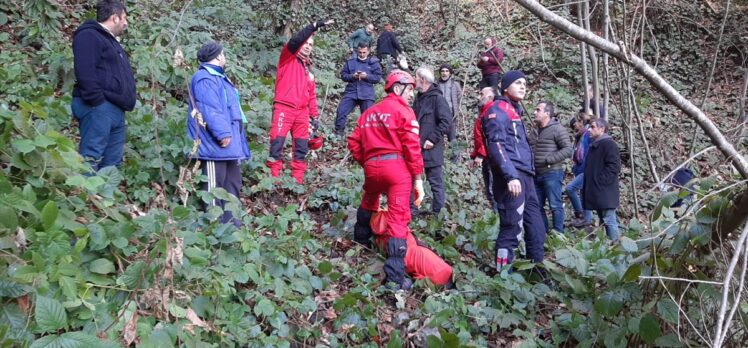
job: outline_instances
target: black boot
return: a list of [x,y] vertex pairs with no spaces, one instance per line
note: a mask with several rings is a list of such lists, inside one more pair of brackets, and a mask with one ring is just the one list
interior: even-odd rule
[[357,220],[354,226],[354,241],[358,243],[367,248],[371,248],[372,229],[371,228],[370,223],[372,215],[372,211],[367,210],[359,207],[357,211]]

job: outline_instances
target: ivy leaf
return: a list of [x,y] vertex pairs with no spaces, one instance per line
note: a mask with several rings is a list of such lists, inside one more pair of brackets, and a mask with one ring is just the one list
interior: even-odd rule
[[49,201],[43,208],[41,213],[42,215],[42,224],[45,230],[48,231],[53,227],[58,215],[58,209],[57,204],[53,201]]
[[322,261],[318,266],[318,268],[321,274],[327,274],[331,272],[333,268],[333,266],[331,262],[327,261]]
[[660,317],[664,320],[670,323],[674,324],[678,323],[679,310],[678,305],[669,298],[661,299],[657,304],[657,312]]
[[387,348],[399,348],[405,346],[405,345],[400,336],[401,334],[399,330],[394,330],[390,335],[390,339],[387,345]]
[[7,279],[0,279],[0,297],[4,297],[15,298],[19,297],[29,292],[29,290],[27,287]]
[[605,292],[599,296],[594,306],[596,311],[602,314],[607,317],[613,317],[619,313],[623,305],[623,300],[620,295],[612,292]]
[[108,237],[106,232],[101,225],[95,224],[90,224],[86,227],[89,229],[90,241],[91,241],[90,246],[91,251],[97,251],[102,249],[109,245],[110,241]]
[[562,266],[567,268],[571,268],[575,267],[575,262],[574,255],[569,250],[565,249],[560,249],[562,250],[557,250],[555,253],[556,262],[557,262]]
[[0,206],[0,225],[5,226],[8,230],[12,231],[16,231],[18,226],[18,217],[16,212],[10,207]]
[[638,279],[641,274],[641,272],[642,268],[640,264],[632,264],[627,270],[623,276],[623,280],[626,282],[632,282],[638,280]]
[[669,334],[658,338],[655,341],[655,346],[660,347],[671,347],[675,348],[682,347],[683,345],[678,338],[678,336],[674,334]]
[[183,220],[190,216],[190,212],[186,207],[182,206],[178,206],[173,209],[172,214],[175,220]]
[[15,139],[11,141],[12,146],[17,150],[23,154],[27,154],[31,152],[35,149],[35,146],[33,141],[29,139]]
[[42,296],[37,296],[35,311],[35,317],[38,327],[45,332],[56,331],[67,326],[67,314],[61,303],[57,300]]
[[68,299],[73,300],[77,297],[77,284],[76,280],[71,277],[65,276],[60,276],[59,280],[59,284],[64,294]]
[[654,343],[655,340],[660,337],[661,333],[659,323],[656,317],[650,313],[644,316],[640,321],[639,326],[639,333],[642,338],[645,342],[650,343]]
[[430,348],[439,348],[444,347],[444,342],[438,337],[434,335],[429,335],[427,338],[427,347]]
[[89,270],[94,273],[102,274],[106,274],[114,272],[115,268],[113,262],[107,259],[103,258],[99,258],[99,259],[92,261],[89,266]]
[[255,304],[254,309],[254,313],[257,317],[261,315],[267,317],[271,315],[275,312],[275,308],[272,302],[264,298],[263,298]]
[[623,235],[620,239],[621,245],[626,252],[632,253],[638,251],[638,247],[635,241]]
[[50,335],[42,337],[33,342],[30,348],[73,348],[96,347],[102,346],[102,342],[97,338],[91,335],[80,332],[70,332],[59,335]]
[[123,285],[130,289],[134,289],[138,282],[145,267],[145,263],[142,261],[137,261],[127,267],[127,268],[117,281],[117,284]]
[[26,325],[27,317],[24,312],[20,309],[18,305],[11,303],[5,304],[0,309],[0,326],[6,326],[16,331],[20,334],[24,329]]

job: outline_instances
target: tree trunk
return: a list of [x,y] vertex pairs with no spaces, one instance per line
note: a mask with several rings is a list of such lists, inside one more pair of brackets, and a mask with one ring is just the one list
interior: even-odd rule
[[[609,110],[609,100],[610,92],[609,77],[608,54],[604,52],[603,53],[604,83],[604,92],[603,96],[604,100],[603,106],[605,111]],[[609,41],[610,24],[609,0],[603,0],[603,4],[604,18],[603,22],[604,24],[603,35],[604,33],[604,39]]]
[[[594,46],[588,47],[588,52],[590,56],[591,74],[591,80],[593,88],[593,96],[587,96],[594,100],[595,107],[592,111],[595,116],[599,117],[601,116],[600,109],[600,86],[599,82],[598,57]],[[591,31],[590,20],[589,0],[588,0],[583,3],[584,15],[584,27],[587,31]]]
[[[588,88],[589,80],[587,66],[587,60],[586,45],[587,45],[584,41],[580,41],[580,48],[582,69],[584,98],[583,102],[583,110],[585,114],[589,114],[590,112],[589,100],[591,96],[588,93]],[[580,26],[584,27],[583,13],[581,5],[577,3],[577,18]]]

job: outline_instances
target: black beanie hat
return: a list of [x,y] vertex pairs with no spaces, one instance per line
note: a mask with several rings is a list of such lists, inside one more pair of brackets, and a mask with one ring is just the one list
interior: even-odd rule
[[453,73],[453,69],[451,65],[444,63],[446,64],[442,64],[439,69],[440,71],[444,69],[445,69],[449,70],[450,74]]
[[197,53],[197,57],[198,61],[202,63],[207,62],[217,57],[223,51],[223,47],[219,43],[212,41],[214,42],[209,42],[203,45]]
[[526,78],[526,77],[522,71],[516,70],[511,70],[513,71],[509,71],[504,74],[501,80],[500,90],[503,96],[505,90],[509,87],[512,83],[521,78]]

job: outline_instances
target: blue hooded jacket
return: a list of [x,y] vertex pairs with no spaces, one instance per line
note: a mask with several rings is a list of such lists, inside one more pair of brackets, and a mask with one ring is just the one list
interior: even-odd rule
[[[199,111],[201,112],[205,126],[198,127],[196,119],[192,117],[192,107],[191,102],[188,108],[187,134],[193,141],[199,136],[200,144],[196,157],[201,160],[221,161],[226,160],[250,160],[251,156],[245,136],[243,124],[247,121],[240,106],[238,91],[224,74],[222,68],[208,64],[203,64],[193,76],[190,85],[191,90]],[[220,140],[231,136],[230,144],[223,149],[220,145]]]
[[580,174],[584,173],[585,163],[586,158],[591,142],[589,131],[586,130],[582,135],[577,137],[572,158],[573,164],[572,169],[572,173],[576,176]]
[[[382,70],[378,58],[370,56],[366,60],[361,60],[357,57],[347,60],[341,72],[341,78],[348,83],[345,89],[345,94],[359,100],[375,100],[375,93],[373,85],[380,82],[382,77]],[[354,78],[354,74],[359,71],[364,72],[368,75],[365,79],[361,80]]]
[[518,170],[530,175],[534,175],[534,165],[533,154],[528,143],[525,128],[521,118],[524,111],[520,105],[502,96],[497,98],[486,114],[482,126],[487,151],[493,168],[498,170],[501,179],[507,182],[519,178]]

